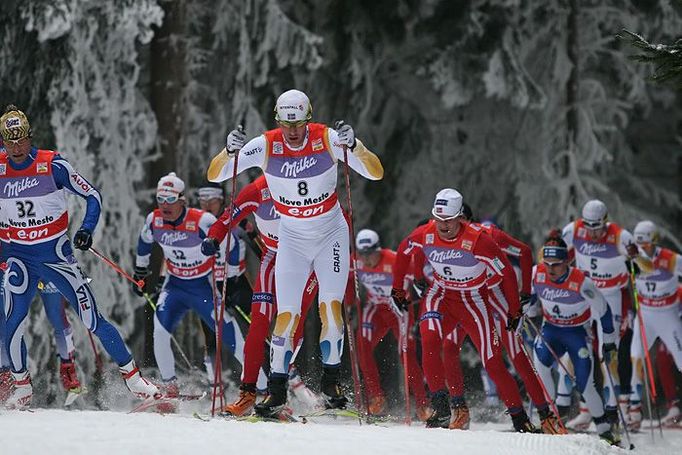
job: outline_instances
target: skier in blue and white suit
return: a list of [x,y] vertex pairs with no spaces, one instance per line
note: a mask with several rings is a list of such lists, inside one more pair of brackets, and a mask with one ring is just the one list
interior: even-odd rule
[[[211,225],[217,220],[212,214],[199,209],[185,207],[185,184],[174,172],[159,179],[156,196],[158,208],[149,214],[139,236],[135,270],[135,280],[149,276],[149,264],[153,243],[158,243],[164,251],[166,276],[159,298],[154,320],[154,351],[157,364],[168,396],[179,393],[175,378],[175,365],[170,336],[189,309],[195,311],[210,328],[215,330],[214,307],[213,271],[215,264],[214,258],[202,255],[201,244]],[[222,341],[243,365],[243,336],[234,318],[226,312],[223,322]],[[239,240],[233,237],[231,250],[228,259],[231,271],[239,268]],[[143,296],[143,290],[133,285],[133,291]]]
[[73,254],[72,245],[67,236],[68,214],[65,190],[84,198],[87,203],[86,215],[80,228],[74,237],[73,247],[87,251],[92,244],[92,234],[100,217],[101,197],[98,191],[55,151],[32,148],[30,127],[27,117],[14,106],[8,106],[0,121],[0,128],[6,153],[0,154],[0,235],[5,241],[2,254],[8,266],[3,280],[4,292],[4,310],[6,317],[6,348],[9,352],[15,388],[7,403],[7,407],[24,408],[30,406],[32,395],[31,379],[27,367],[27,350],[24,338],[26,320],[39,280],[52,282],[72,305],[87,328],[97,336],[106,350],[118,365],[128,387],[134,393],[145,397],[158,395],[159,391],[154,385],[142,378],[130,353],[117,330],[98,311],[93,293]]
[[598,290],[594,282],[579,269],[570,267],[568,263],[568,250],[565,242],[559,238],[549,238],[543,248],[543,262],[536,267],[533,278],[533,298],[539,301],[544,319],[544,323],[541,329],[542,336],[537,337],[535,345],[535,366],[550,395],[554,396],[554,382],[550,368],[555,362],[555,355],[560,357],[567,352],[575,369],[576,388],[582,395],[593,419],[600,437],[612,444],[617,444],[619,439],[612,429],[604,409],[604,404],[596,388],[593,375],[594,363],[592,356],[590,328],[592,321],[597,321],[598,337],[603,344],[603,357],[615,356],[616,350],[616,336],[611,311],[605,299]]

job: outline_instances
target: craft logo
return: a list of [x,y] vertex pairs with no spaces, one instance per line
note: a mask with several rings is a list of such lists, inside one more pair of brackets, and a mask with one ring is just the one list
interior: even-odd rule
[[312,150],[316,152],[319,151],[323,150],[324,146],[323,145],[322,139],[317,139],[313,141],[312,142]]
[[194,221],[188,221],[186,224],[186,229],[189,231],[196,231],[196,222]]
[[333,269],[335,273],[339,273],[340,271],[340,244],[338,241],[333,244]]
[[48,167],[46,162],[39,162],[41,163],[37,163],[37,173],[47,173],[48,171]]
[[283,153],[283,143],[281,142],[273,142],[273,154],[278,155],[284,154]]

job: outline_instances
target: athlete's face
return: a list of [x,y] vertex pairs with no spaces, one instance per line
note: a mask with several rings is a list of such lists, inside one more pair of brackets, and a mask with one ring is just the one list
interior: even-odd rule
[[445,220],[441,220],[434,217],[436,226],[437,232],[440,238],[444,240],[453,240],[457,235],[460,229],[462,219],[458,217],[453,219]]
[[364,254],[360,253],[362,260],[367,267],[372,268],[377,266],[381,258],[381,250],[375,250]]
[[24,162],[27,158],[30,152],[31,148],[31,139],[28,137],[17,140],[8,140],[4,141],[4,147],[10,159],[14,162],[19,164]]
[[584,221],[584,225],[588,236],[590,240],[595,241],[599,240],[603,238],[606,232],[606,229],[603,223],[595,223],[591,226],[589,221]]
[[652,257],[655,251],[655,244],[651,242],[637,242],[637,246],[641,248],[649,257]]
[[208,200],[202,199],[199,200],[200,208],[205,211],[209,212],[215,216],[218,217],[221,213],[222,206],[223,202],[223,198],[213,198]]
[[551,261],[543,261],[548,273],[550,280],[556,281],[560,278],[565,275],[568,269],[568,261],[559,261],[553,260]]
[[284,137],[287,143],[292,147],[298,147],[302,146],[305,139],[307,124],[306,122],[291,123],[285,122],[280,122],[279,125],[282,131]]
[[165,201],[157,201],[159,210],[160,210],[162,217],[165,221],[173,222],[177,220],[181,215],[184,207],[185,202],[183,199],[179,199],[172,203]]

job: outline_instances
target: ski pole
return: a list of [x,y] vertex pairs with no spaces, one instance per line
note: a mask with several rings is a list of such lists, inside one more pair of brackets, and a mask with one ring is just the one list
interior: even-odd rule
[[[198,368],[193,365],[189,360],[187,356],[177,340],[171,332],[170,338],[177,350],[178,351],[190,370],[194,370]],[[156,312],[157,306],[148,293],[144,292],[143,296],[153,310]]]
[[[356,306],[360,300],[359,291],[359,284],[357,274],[357,261],[355,247],[355,240],[352,203],[350,180],[350,173],[348,161],[348,146],[343,144],[345,184],[347,192],[348,214],[348,219],[350,238],[350,253],[352,264],[352,275],[354,290],[354,297]],[[360,382],[359,363],[356,349],[355,336],[354,332],[350,326],[350,313],[349,306],[345,305],[346,324],[349,328],[348,335],[349,352],[351,359],[351,367],[354,384],[354,393],[358,400],[360,414],[368,415],[364,393],[364,388]],[[338,130],[343,125],[343,121],[337,121],[334,127]]]
[[403,364],[404,386],[405,409],[406,413],[405,418],[405,424],[409,426],[411,425],[411,406],[409,380],[408,357],[408,337],[409,315],[409,308],[402,316],[400,320],[401,342],[401,353]]
[[[630,435],[624,415],[620,405],[617,404],[616,408],[617,407],[620,420],[624,430],[629,447],[629,450],[634,450],[634,446],[631,441]],[[605,358],[599,358],[599,349],[597,349],[597,354],[599,363],[604,363],[604,368],[610,384],[611,388],[615,394],[615,388],[612,374],[609,366]]]
[[[661,437],[663,436],[660,414],[657,405],[657,393],[649,349],[641,307],[639,304],[639,298],[636,285],[634,265],[633,261],[630,261],[630,282],[633,294],[634,305],[637,315],[638,323],[640,330],[640,338],[646,362],[645,365],[645,379],[649,380],[644,382],[646,387],[648,381],[647,393],[651,392],[651,397],[648,406],[651,418],[653,419],[651,406],[654,408],[659,425]],[[652,439],[653,437],[653,427],[652,429]]]
[[144,279],[136,280],[126,272],[118,265],[112,260],[108,258],[91,246],[88,251],[92,252],[93,254],[112,268],[118,273],[126,279],[132,283],[138,286],[138,288],[142,289],[145,283]]
[[531,319],[525,317],[525,322],[527,322],[534,330],[548,350],[557,363],[565,372],[570,379],[575,385],[576,381],[575,376],[571,373],[544,337],[541,332]]
[[[216,354],[213,397],[212,398],[212,416],[215,416],[215,407],[216,395],[219,382],[221,409],[223,405],[222,380],[222,341],[223,321],[225,306],[225,299],[227,292],[227,279],[229,267],[229,258],[232,236],[232,229],[236,191],[237,187],[237,175],[239,155],[240,150],[235,152],[232,177],[232,190],[230,199],[227,230],[228,237],[226,242],[225,263],[225,278],[223,284],[221,299],[219,303],[218,319],[216,321],[217,326],[216,335]],[[244,132],[244,127],[240,124],[237,128],[239,132]]]

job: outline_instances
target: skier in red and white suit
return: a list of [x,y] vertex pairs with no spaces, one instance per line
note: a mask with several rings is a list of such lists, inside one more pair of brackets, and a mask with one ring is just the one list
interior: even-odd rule
[[210,181],[223,181],[232,177],[236,160],[234,155],[239,152],[237,173],[256,166],[263,170],[276,208],[280,215],[278,256],[275,267],[278,312],[271,345],[271,371],[268,397],[256,407],[257,414],[269,416],[278,414],[286,405],[286,381],[290,363],[294,353],[293,335],[300,321],[302,298],[310,273],[314,271],[319,282],[319,304],[322,327],[320,339],[323,367],[321,391],[329,407],[344,407],[347,401],[339,385],[339,377],[343,339],[342,301],[345,292],[350,263],[349,244],[349,229],[340,207],[336,191],[337,181],[337,162],[344,159],[344,150],[348,150],[348,165],[365,178],[379,181],[383,176],[383,169],[378,158],[355,139],[353,129],[348,125],[343,125],[336,131],[322,124],[309,123],[312,118],[312,109],[308,96],[297,90],[289,90],[278,98],[275,109],[275,119],[280,126],[253,139],[244,145],[246,137],[240,130],[234,130],[228,135],[226,148],[212,160],[207,176]]
[[635,281],[640,309],[638,319],[641,315],[645,333],[641,334],[639,322],[634,325],[631,353],[635,370],[632,376],[632,385],[631,405],[629,415],[631,425],[635,430],[640,427],[642,419],[641,404],[644,359],[643,338],[647,343],[646,349],[650,350],[658,338],[671,354],[678,371],[682,371],[682,321],[679,317],[680,305],[678,290],[678,281],[682,276],[682,256],[671,250],[657,245],[660,237],[656,225],[650,221],[640,221],[634,229],[634,237],[640,253],[635,259],[640,269]]
[[[607,222],[608,211],[605,204],[599,200],[590,200],[582,207],[582,218],[570,223],[563,228],[562,237],[568,247],[575,255],[576,266],[591,278],[607,301],[612,313],[619,337],[618,356],[613,357],[610,365],[615,391],[611,387],[610,382],[606,382],[604,389],[607,413],[613,423],[619,421],[616,409],[619,400],[626,412],[630,391],[630,380],[632,373],[632,366],[630,358],[631,328],[631,303],[628,289],[629,275],[625,261],[633,252],[628,252],[628,248],[636,250],[631,233],[612,222]],[[572,428],[581,428],[591,422],[591,418],[585,406],[581,406],[581,414],[566,424]],[[564,376],[563,368],[560,372],[560,384],[570,383]]]
[[[358,281],[362,286],[364,297],[359,340],[360,362],[369,402],[368,409],[370,414],[379,415],[385,412],[386,399],[381,386],[378,370],[373,351],[390,330],[396,340],[400,340],[400,326],[402,315],[400,309],[396,308],[391,299],[391,291],[393,284],[393,270],[396,253],[389,249],[381,248],[378,233],[369,229],[363,229],[356,235],[356,249],[358,253]],[[417,414],[420,419],[428,417],[428,404],[424,387],[423,374],[416,355],[416,340],[408,335],[408,343],[407,347],[409,384],[417,403]],[[403,289],[408,290],[412,280],[404,280]],[[408,327],[414,326],[414,319],[410,313]]]
[[[441,354],[443,339],[458,323],[478,349],[484,366],[495,383],[512,419],[516,430],[522,432],[536,431],[524,410],[518,387],[502,360],[499,337],[494,327],[490,308],[487,271],[489,267],[503,277],[501,285],[510,308],[508,330],[515,330],[521,317],[517,283],[512,266],[502,251],[486,233],[462,219],[462,195],[455,190],[448,188],[439,192],[436,196],[432,212],[434,220],[416,229],[402,241],[398,249],[394,273],[394,283],[402,283],[412,256],[414,256],[416,274],[424,268],[419,264],[427,260],[434,270],[434,280],[423,298],[420,325],[422,340],[422,365],[432,397],[432,406],[434,413],[427,421],[427,427],[448,427],[451,415],[444,378]],[[400,307],[406,304],[405,291],[401,288],[393,287],[392,295]]]
[[[258,275],[254,287],[251,308],[251,321],[244,348],[244,366],[239,397],[235,402],[225,406],[224,411],[235,416],[245,415],[252,411],[255,404],[259,371],[264,358],[264,345],[269,334],[272,319],[276,311],[275,284],[275,266],[277,254],[280,215],[275,208],[265,177],[261,176],[243,188],[236,197],[232,224],[237,225],[249,215],[253,213],[260,235],[260,239],[265,248],[262,254]],[[217,222],[212,225],[202,245],[202,252],[207,255],[214,255],[226,235],[230,221],[229,209],[226,209]],[[318,287],[315,276],[311,275],[305,289],[302,302],[301,319],[305,321],[306,314],[316,295]],[[296,375],[289,383],[295,394],[303,393],[312,394]],[[298,351],[302,342],[304,324],[299,324],[294,337],[294,345]]]
[[[503,277],[489,267],[487,285],[489,292],[489,299],[496,328],[506,352],[523,382],[529,395],[541,418],[542,428],[545,433],[554,434],[566,432],[559,428],[557,419],[550,409],[538,378],[530,359],[523,350],[522,341],[515,331],[504,330],[508,323],[509,304],[501,287]],[[459,357],[459,353],[465,337],[457,332],[445,339],[443,353],[446,373],[450,390],[451,404],[454,412],[450,424],[451,429],[467,429],[469,425],[469,413],[464,400],[464,384]],[[472,217],[471,209],[465,204],[464,216],[472,226],[477,227],[488,234],[503,252],[519,258],[522,285],[521,294],[525,304],[530,297],[533,262],[532,251],[529,246],[492,224],[485,225],[471,221]]]

